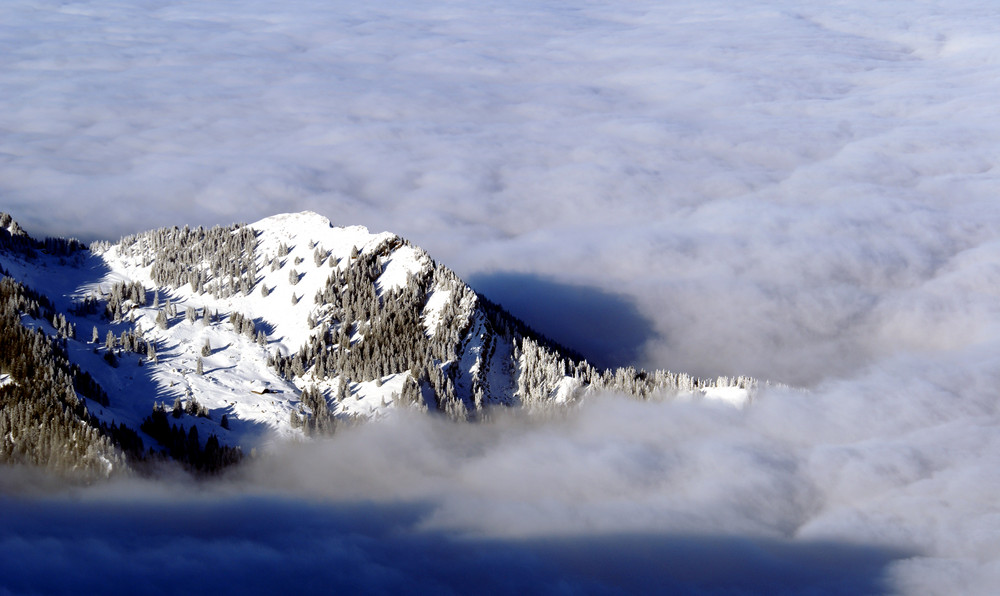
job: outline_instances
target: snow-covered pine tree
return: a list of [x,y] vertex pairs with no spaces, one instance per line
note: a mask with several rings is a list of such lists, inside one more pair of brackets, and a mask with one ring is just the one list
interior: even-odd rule
[[158,311],[155,321],[156,321],[157,326],[164,330],[168,329],[169,326],[169,322],[167,314],[166,309],[163,309]]

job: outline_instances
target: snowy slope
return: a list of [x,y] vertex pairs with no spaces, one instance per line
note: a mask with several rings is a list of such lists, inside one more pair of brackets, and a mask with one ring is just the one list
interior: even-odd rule
[[[306,321],[316,312],[315,294],[321,290],[334,267],[345,268],[354,249],[362,254],[396,237],[389,233],[373,234],[361,226],[335,228],[327,219],[312,212],[274,216],[248,226],[259,232],[257,259],[261,285],[270,289],[266,298],[259,290],[222,299],[194,292],[188,285],[160,292],[161,303],[169,299],[181,315],[189,307],[221,313],[223,321],[209,324],[200,318],[192,324],[180,316],[164,331],[155,324],[157,308],[137,308],[136,326],[149,338],[168,348],[150,368],[155,371],[150,378],[161,401],[194,398],[212,412],[215,420],[225,413],[234,431],[221,438],[235,445],[259,446],[274,438],[299,436],[302,432],[289,426],[291,413],[299,410],[299,386],[282,379],[266,364],[269,351],[290,354],[306,343],[312,330]],[[74,293],[80,297],[116,281],[138,281],[151,288],[156,286],[141,256],[125,254],[116,245],[100,255],[108,271],[99,281],[80,285]],[[429,257],[414,249],[394,253],[387,271],[385,287],[394,287],[410,273],[429,265]],[[343,405],[343,411],[368,416],[378,411],[395,385],[389,382],[378,392],[361,385],[353,389],[357,395]],[[263,324],[269,339],[263,348],[241,334],[224,320],[232,312],[242,313]],[[207,340],[213,348],[211,355],[203,358],[204,376],[195,375],[197,357]],[[128,398],[129,385],[116,378],[108,380],[118,395]],[[152,404],[141,404],[134,414],[122,417],[135,424],[137,415],[145,416]],[[278,258],[282,265],[273,272],[268,264],[272,258]],[[328,256],[317,266],[315,253],[318,249]],[[293,268],[299,276],[296,284],[289,283],[289,273]],[[288,246],[288,255],[277,257],[281,245]],[[106,333],[99,325],[100,337]],[[337,383],[335,378],[324,387]],[[257,393],[267,387],[267,393]]]
[[[110,396],[110,405],[90,408],[99,419],[137,429],[156,404],[200,404],[209,416],[183,415],[170,421],[183,429],[197,427],[202,440],[214,433],[222,444],[251,449],[303,436],[302,420],[328,414],[334,422],[373,418],[405,403],[466,418],[491,407],[568,402],[590,391],[608,389],[646,396],[672,388],[674,393],[746,404],[753,386],[744,379],[712,384],[666,373],[650,376],[634,371],[601,372],[536,339],[523,325],[483,301],[451,272],[435,264],[426,253],[390,233],[373,233],[361,226],[336,227],[319,214],[308,212],[273,216],[241,228],[152,231],[63,257],[37,252],[31,256],[0,250],[0,264],[16,279],[48,296],[76,329],[76,338],[65,343],[71,358],[96,379]],[[223,255],[222,264],[244,258],[253,270],[222,274],[217,253],[205,243],[238,237],[250,240],[239,255]],[[391,360],[397,354],[396,339],[434,355],[410,357],[410,366],[359,359],[368,349]],[[133,353],[114,346],[115,367],[108,363],[107,335],[119,338],[130,332],[154,348]],[[400,327],[397,336],[377,337],[377,326],[397,324],[414,312],[416,328]],[[145,291],[140,300],[129,294],[115,306],[123,284],[139,283]],[[303,390],[315,391],[326,406],[305,403]],[[353,304],[367,283],[370,290],[368,307]],[[174,259],[180,273],[165,273],[164,264]],[[28,321],[53,335],[56,331],[46,322]],[[330,364],[351,361],[343,371]],[[157,445],[150,436],[142,434],[146,444]]]

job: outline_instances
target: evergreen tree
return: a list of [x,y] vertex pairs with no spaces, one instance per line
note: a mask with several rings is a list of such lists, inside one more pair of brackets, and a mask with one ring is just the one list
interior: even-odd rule
[[[126,467],[126,458],[137,457],[135,447],[141,452],[141,441],[126,428],[116,426],[112,429],[96,420],[88,411],[85,399],[104,406],[109,404],[107,396],[90,375],[71,363],[64,347],[67,339],[63,318],[56,316],[51,301],[4,275],[0,280],[0,369],[10,380],[0,387],[0,463],[40,466],[54,472],[70,474],[83,478],[93,478],[106,475],[110,465],[112,470]],[[48,337],[40,327],[31,330],[22,322],[25,317],[56,322],[57,334],[61,339]],[[6,239],[0,233],[0,248]],[[30,237],[24,236],[24,242],[31,242]],[[60,244],[49,244],[57,250]]]
[[167,313],[166,309],[158,311],[156,318],[156,322],[157,326],[164,330],[168,329],[169,323]]

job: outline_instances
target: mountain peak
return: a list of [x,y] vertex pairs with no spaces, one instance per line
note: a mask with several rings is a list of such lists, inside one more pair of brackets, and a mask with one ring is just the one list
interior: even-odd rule
[[[133,235],[94,253],[71,241],[16,241],[0,236],[0,271],[9,270],[8,311],[22,315],[0,320],[7,335],[32,339],[36,330],[52,337],[50,357],[76,385],[54,391],[93,430],[131,458],[143,459],[146,446],[205,470],[239,457],[217,449],[262,446],[272,440],[332,431],[340,423],[378,417],[396,407],[414,407],[461,419],[482,417],[495,406],[541,406],[568,402],[595,391],[609,390],[644,398],[658,394],[721,398],[739,403],[749,398],[753,379],[702,380],[667,371],[599,370],[538,335],[494,304],[484,300],[452,272],[403,239],[388,232],[372,234],[362,226],[334,227],[327,218],[309,211],[270,216],[251,225],[197,230],[170,228]],[[0,371],[24,371],[10,355],[0,354]],[[34,381],[20,373],[11,381],[26,386]],[[179,433],[185,433],[185,451],[177,447]],[[58,437],[72,437],[72,427]]]
[[307,210],[299,212],[280,213],[262,219],[251,225],[256,226],[306,224],[332,227],[332,224],[328,218],[313,211]]
[[319,241],[330,236],[331,230],[341,230],[356,238],[359,243],[362,238],[372,235],[367,227],[357,225],[349,226],[336,226],[326,217],[312,211],[308,211],[276,214],[260,220],[248,226],[254,229],[265,233],[275,238],[282,238],[289,239],[300,238],[311,241]]

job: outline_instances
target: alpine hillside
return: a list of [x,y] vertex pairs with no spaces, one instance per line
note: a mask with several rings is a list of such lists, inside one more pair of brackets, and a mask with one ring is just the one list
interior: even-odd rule
[[713,398],[741,405],[749,400],[757,382],[747,377],[701,380],[681,373],[633,369],[598,370],[571,351],[545,339],[465,284],[456,274],[401,237],[356,226],[336,227],[319,214],[309,212],[274,216],[252,224],[211,228],[166,228],[86,246],[72,239],[33,239],[6,213],[0,218],[0,462],[29,464],[88,477],[140,469],[156,459],[176,459],[194,471],[212,472],[279,441],[334,431],[338,425],[376,418],[397,407],[417,408],[458,420],[480,420],[497,407],[539,408],[572,402],[594,391],[614,391],[642,398]]

